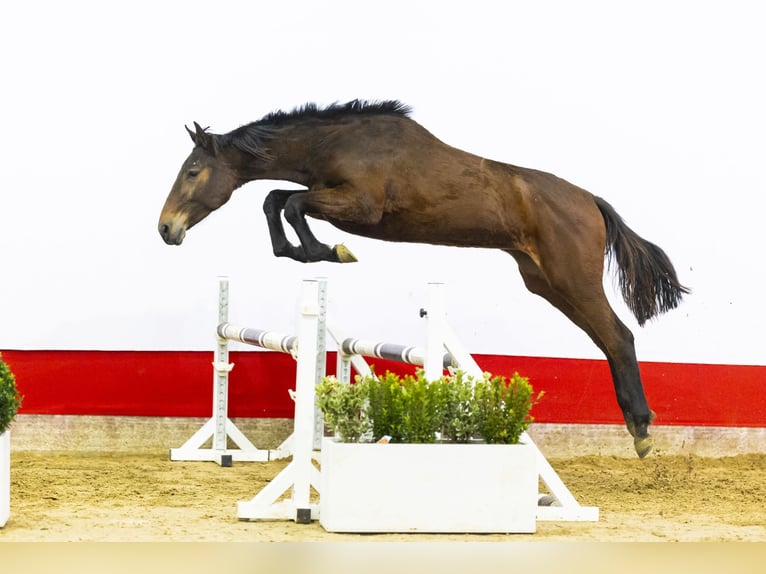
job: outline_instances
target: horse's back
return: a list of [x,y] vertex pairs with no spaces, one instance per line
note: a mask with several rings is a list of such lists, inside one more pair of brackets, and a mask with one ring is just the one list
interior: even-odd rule
[[386,240],[526,250],[539,234],[550,234],[557,227],[570,227],[599,215],[590,193],[552,174],[484,158],[444,143],[415,121],[399,116],[381,116],[361,119],[333,132],[324,142],[333,155],[327,165],[337,179],[348,183],[359,193],[369,194],[372,201],[378,203],[382,216],[377,225],[359,224],[353,221],[330,221],[335,225],[350,232]]

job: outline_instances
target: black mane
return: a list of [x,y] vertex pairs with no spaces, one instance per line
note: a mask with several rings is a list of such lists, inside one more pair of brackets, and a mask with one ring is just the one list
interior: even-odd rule
[[412,111],[410,107],[396,100],[380,101],[369,101],[356,99],[342,104],[337,102],[326,107],[321,108],[314,103],[308,103],[289,112],[279,111],[273,112],[253,124],[258,125],[279,125],[287,121],[306,119],[333,119],[349,115],[363,115],[396,114],[408,117]]
[[335,103],[325,107],[320,107],[314,103],[307,103],[289,112],[280,110],[272,112],[261,119],[219,136],[219,143],[225,146],[232,145],[245,152],[262,159],[270,159],[270,155],[264,144],[274,133],[276,129],[287,123],[291,123],[307,119],[329,120],[352,115],[399,115],[408,118],[411,112],[411,107],[396,100],[378,101],[369,101],[356,99],[345,103]]

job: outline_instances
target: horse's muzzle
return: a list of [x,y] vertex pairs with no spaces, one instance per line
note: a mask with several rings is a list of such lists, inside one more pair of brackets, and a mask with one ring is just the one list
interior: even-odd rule
[[173,229],[171,225],[167,223],[159,223],[158,229],[161,236],[165,243],[169,245],[181,245],[185,236],[185,228],[180,227]]

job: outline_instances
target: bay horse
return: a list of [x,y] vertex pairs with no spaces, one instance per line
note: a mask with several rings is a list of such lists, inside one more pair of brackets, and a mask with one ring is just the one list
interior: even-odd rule
[[[680,284],[672,264],[662,249],[634,233],[606,200],[549,173],[494,161],[446,145],[411,118],[411,108],[397,101],[370,102],[357,100],[323,107],[309,103],[290,112],[277,111],[225,134],[213,134],[195,122],[193,131],[186,127],[195,147],[184,162],[162,210],[157,228],[166,244],[181,245],[187,231],[229,200],[234,190],[251,180],[268,179],[295,182],[306,189],[270,191],[263,204],[274,254],[301,262],[329,261],[343,263],[357,261],[351,251],[341,245],[329,246],[318,241],[309,227],[306,216],[324,220],[347,233],[388,241],[499,249],[514,257],[527,290],[548,300],[591,338],[608,359],[618,403],[639,457],[646,457],[653,445],[648,430],[654,416],[647,403],[636,357],[633,335],[612,309],[603,290],[604,259],[616,262],[618,281],[624,299],[640,324],[678,305],[689,290]],[[281,215],[295,229],[300,245],[292,245],[285,235]]]

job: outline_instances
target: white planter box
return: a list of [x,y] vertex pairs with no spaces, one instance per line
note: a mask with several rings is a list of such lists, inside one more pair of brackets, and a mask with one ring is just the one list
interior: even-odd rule
[[331,438],[324,438],[322,443],[320,497],[320,524],[330,532],[401,532],[460,533],[534,533],[536,528],[538,473],[536,465],[536,450],[528,445],[444,444],[362,444],[340,443]]
[[0,528],[4,527],[8,520],[10,515],[10,452],[11,448],[10,443],[10,431],[6,430],[7,431],[0,435]]

